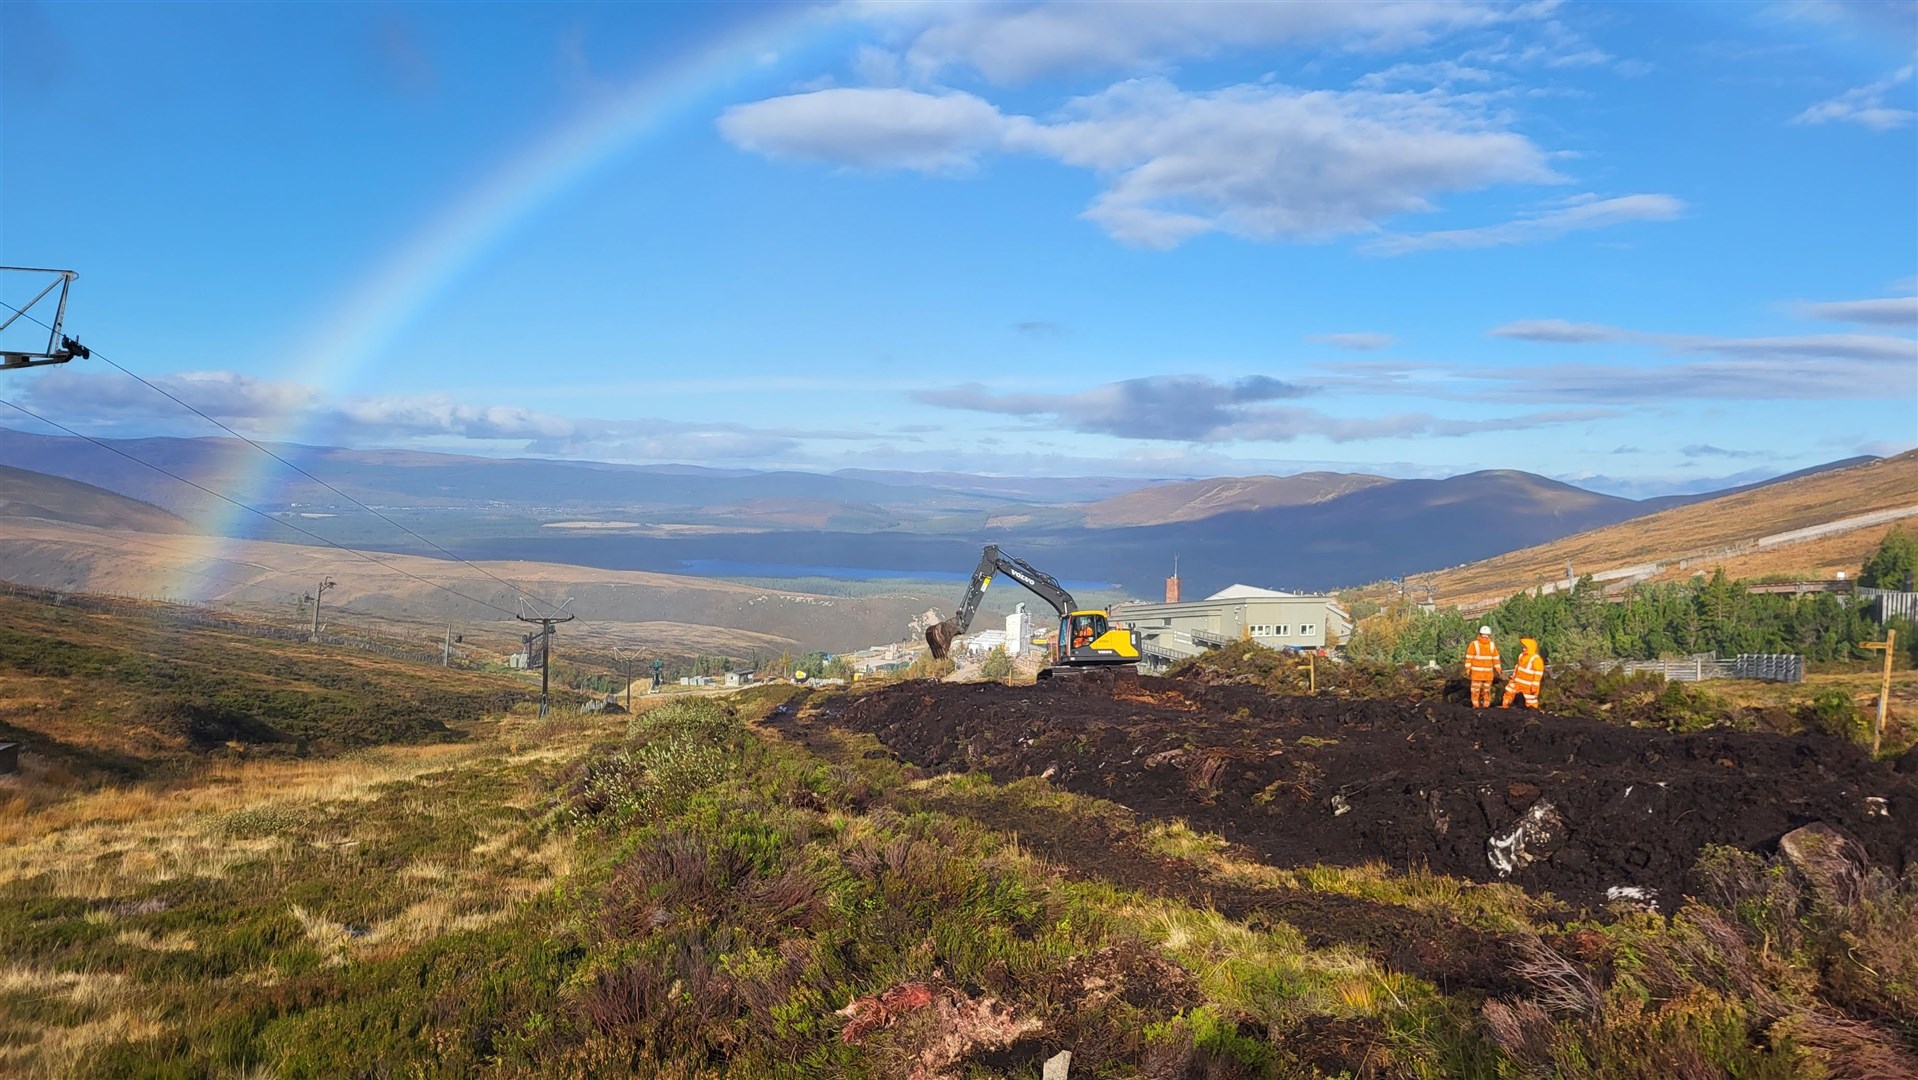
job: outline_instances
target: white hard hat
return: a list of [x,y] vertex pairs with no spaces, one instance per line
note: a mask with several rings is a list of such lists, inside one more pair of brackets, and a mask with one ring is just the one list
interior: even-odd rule
[[1492,634],[1492,628],[1488,625],[1482,625],[1477,632],[1481,635],[1488,636]]

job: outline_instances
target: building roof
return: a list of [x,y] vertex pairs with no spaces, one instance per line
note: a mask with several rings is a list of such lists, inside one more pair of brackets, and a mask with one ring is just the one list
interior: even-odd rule
[[1294,596],[1298,594],[1260,588],[1242,584],[1235,584],[1205,598],[1209,600],[1218,600],[1264,598],[1281,598]]

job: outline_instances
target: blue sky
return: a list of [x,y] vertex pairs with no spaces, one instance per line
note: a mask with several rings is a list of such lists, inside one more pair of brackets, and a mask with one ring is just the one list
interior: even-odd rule
[[[1216,475],[1335,468],[1421,476],[1514,466],[1633,496],[1692,489],[1918,443],[1918,89],[1918,4],[1412,3],[1388,4],[303,5],[10,3],[0,8],[0,262],[79,269],[67,326],[86,343],[249,434],[309,442],[747,467],[955,469],[1010,474]],[[100,435],[212,433],[95,360],[0,377],[3,396]],[[0,299],[22,303],[38,283],[2,274]]]

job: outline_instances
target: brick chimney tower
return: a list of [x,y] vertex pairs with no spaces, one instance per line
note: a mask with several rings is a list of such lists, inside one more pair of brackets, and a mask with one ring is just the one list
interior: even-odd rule
[[1172,575],[1165,580],[1165,602],[1169,604],[1181,603],[1181,591],[1177,563],[1177,558],[1175,554],[1175,561]]

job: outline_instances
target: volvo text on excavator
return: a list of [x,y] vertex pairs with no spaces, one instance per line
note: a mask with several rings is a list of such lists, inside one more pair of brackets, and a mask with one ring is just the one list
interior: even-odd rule
[[927,629],[925,636],[934,658],[946,658],[953,640],[968,630],[994,573],[1003,573],[1054,607],[1060,619],[1059,637],[1054,649],[1053,665],[1039,672],[1040,679],[1095,668],[1137,664],[1141,658],[1139,635],[1135,630],[1110,627],[1107,611],[1078,610],[1071,594],[1055,579],[1022,560],[1002,553],[997,545],[986,545],[957,614]]

